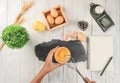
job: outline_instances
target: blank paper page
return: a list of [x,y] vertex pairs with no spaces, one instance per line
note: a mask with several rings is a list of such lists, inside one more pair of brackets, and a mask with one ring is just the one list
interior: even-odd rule
[[[89,69],[95,71],[101,71],[104,67],[108,61],[111,56],[113,56],[113,37],[111,36],[90,36],[89,39],[89,56],[88,54],[89,58],[88,57],[89,62],[88,60],[89,65]],[[108,66],[106,70],[111,70],[113,69],[112,66],[113,68],[112,63],[113,59]]]

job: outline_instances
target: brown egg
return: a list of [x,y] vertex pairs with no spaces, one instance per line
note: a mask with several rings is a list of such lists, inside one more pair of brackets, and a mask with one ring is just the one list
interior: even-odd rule
[[79,41],[84,42],[86,40],[86,36],[81,32],[78,32],[78,37],[77,35],[78,40],[81,40]]
[[51,9],[50,13],[52,17],[56,18],[58,15],[58,13],[56,9]]
[[61,24],[65,21],[64,20],[63,16],[58,16],[55,20],[55,24]]
[[48,23],[52,25],[53,23],[54,25],[54,18],[50,15],[48,15],[47,18]]

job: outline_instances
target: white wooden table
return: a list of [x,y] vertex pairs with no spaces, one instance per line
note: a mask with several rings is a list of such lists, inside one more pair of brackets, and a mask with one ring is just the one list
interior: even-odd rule
[[[92,35],[113,35],[114,37],[114,71],[112,72],[105,72],[105,74],[101,77],[99,76],[100,72],[91,72],[87,70],[87,62],[82,62],[77,64],[81,71],[84,75],[89,77],[92,79],[97,81],[97,83],[120,83],[120,32],[120,23],[119,25],[120,19],[120,1],[118,0],[35,0],[35,3],[33,7],[25,14],[25,17],[26,21],[21,25],[25,26],[28,31],[30,35],[30,40],[28,44],[23,48],[18,50],[14,50],[10,49],[5,46],[0,54],[0,83],[29,83],[32,78],[36,75],[43,65],[43,62],[40,62],[36,57],[34,51],[34,46],[39,43],[41,43],[45,41],[49,41],[52,39],[63,39],[63,35],[69,32],[74,31],[82,31],[78,28],[77,23],[79,21],[84,20],[88,21],[89,25],[89,28],[84,32],[87,36]],[[60,28],[50,32],[51,31],[37,32],[32,29],[32,24],[35,20],[39,20],[43,22],[44,22],[42,17],[41,12],[45,10],[53,7],[57,5],[61,5],[64,7],[65,13],[69,22],[70,23],[66,26]],[[20,10],[22,6],[23,2],[22,0],[0,0],[0,34],[5,27],[5,26],[13,23],[14,21],[16,16]],[[91,2],[98,3],[104,6],[108,14],[111,16],[115,23],[115,26],[111,28],[111,29],[104,33],[96,23],[91,16],[89,12],[89,6]],[[83,83],[82,79],[80,78],[78,74],[65,66],[64,66],[57,69],[50,73],[44,78],[42,83]],[[85,48],[87,48],[87,44],[85,42],[84,44]]]

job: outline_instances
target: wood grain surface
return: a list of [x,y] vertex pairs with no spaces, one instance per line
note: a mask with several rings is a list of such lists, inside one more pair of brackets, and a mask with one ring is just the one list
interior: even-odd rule
[[[114,68],[113,72],[105,72],[103,76],[101,77],[99,76],[100,72],[90,72],[87,68],[87,61],[85,62],[77,63],[77,65],[80,71],[86,76],[92,79],[97,81],[97,83],[119,83],[120,81],[120,30],[120,23],[119,25],[120,19],[120,1],[118,0],[35,0],[33,7],[29,9],[27,13],[24,15],[25,21],[22,25],[23,26],[27,29],[30,35],[30,40],[26,46],[24,48],[20,49],[15,49],[15,50],[8,48],[5,45],[4,47],[0,53],[0,83],[30,83],[30,82],[33,78],[39,71],[42,67],[44,63],[44,62],[39,61],[35,55],[34,48],[36,44],[44,42],[49,41],[52,39],[59,39],[63,40],[63,36],[68,33],[74,31],[81,31],[77,25],[77,22],[80,21],[84,20],[88,22],[89,26],[87,30],[85,31],[84,32],[86,36],[95,35],[113,35],[114,39]],[[52,31],[48,31],[40,32],[34,31],[32,27],[32,23],[37,20],[42,21],[44,24],[44,19],[42,16],[41,12],[42,12],[58,5],[62,5],[64,9],[68,21],[68,25],[57,29]],[[8,25],[12,24],[15,20],[15,18],[24,4],[24,0],[0,0],[0,33],[1,35],[3,29]],[[63,66],[51,72],[43,79],[42,83],[84,83],[83,81],[78,74],[74,71],[65,66]],[[101,29],[91,16],[89,12],[90,4],[92,2],[101,4],[104,7],[106,11],[111,17],[115,23],[115,26],[114,26],[106,32],[103,32]],[[87,52],[87,42],[83,43],[83,44],[86,49],[86,54]]]

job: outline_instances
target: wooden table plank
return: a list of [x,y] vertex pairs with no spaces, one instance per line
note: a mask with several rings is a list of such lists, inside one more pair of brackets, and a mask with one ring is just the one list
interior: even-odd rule
[[115,23],[115,25],[112,29],[111,27],[111,31],[110,31],[106,34],[112,34],[114,38],[114,61],[113,59],[114,64],[114,68],[113,73],[107,72],[106,75],[106,83],[111,83],[115,82],[113,83],[118,82],[120,81],[119,77],[120,78],[119,74],[120,75],[119,69],[120,71],[120,65],[119,67],[120,59],[119,60],[120,56],[119,58],[120,52],[119,51],[120,47],[119,49],[120,45],[119,42],[120,44],[120,37],[117,35],[120,35],[120,34],[119,30],[120,32],[119,26],[120,26],[119,22],[120,18],[119,19],[120,14],[119,16],[120,13],[119,8],[120,8],[119,4],[120,6],[119,0],[114,0],[116,1],[109,0],[111,1],[105,1],[109,4],[106,4],[106,8],[108,11],[108,12],[113,19]]
[[[20,74],[19,70],[20,72],[19,62],[19,58],[20,54],[18,54],[18,51],[20,50],[15,50],[8,48],[7,47],[7,52],[6,57],[7,55],[6,62],[6,75],[5,79],[6,77],[6,82],[4,83],[15,83],[13,82],[19,83],[19,74],[20,76],[19,72]],[[8,1],[6,4],[7,4],[7,25],[13,24],[13,23],[15,19],[16,14],[17,16],[19,9],[20,11],[21,6],[19,5],[21,5],[21,1],[9,0]]]
[[[54,70],[55,71],[50,72],[48,76],[48,79],[49,83],[63,83],[63,66],[59,68]],[[49,37],[50,41],[52,39],[58,39],[63,40],[63,27],[61,27],[57,29],[49,32],[51,33],[49,34],[50,36]],[[49,3],[50,8],[53,8],[60,5],[63,6],[64,2],[63,0],[50,0],[50,5]]]
[[[97,83],[119,83],[120,79],[120,65],[119,67],[120,59],[120,51],[119,53],[120,47],[120,36],[119,38],[120,32],[119,24],[120,18],[120,1],[118,0],[68,0],[40,0],[35,0],[35,4],[25,15],[26,21],[21,25],[25,26],[29,33],[31,38],[28,44],[23,48],[19,50],[14,50],[10,49],[5,46],[0,54],[0,83],[29,83],[33,78],[40,70],[42,67],[44,63],[38,60],[34,52],[34,47],[36,44],[44,42],[49,41],[52,39],[63,39],[63,35],[68,33],[72,31],[82,31],[78,28],[77,23],[79,21],[84,20],[88,21],[89,25],[89,28],[84,32],[87,36],[90,35],[113,35],[114,37],[114,71],[112,72],[105,72],[105,74],[101,77],[99,76],[100,72],[91,72],[86,69],[87,63],[88,62],[80,63],[77,64],[79,68],[84,75],[92,78],[92,79],[97,81]],[[60,28],[53,31],[51,31],[37,32],[32,29],[32,23],[37,20],[41,20],[44,24],[44,20],[43,17],[39,14],[43,11],[53,7],[60,4],[64,7],[65,11],[65,13],[69,22],[69,25]],[[111,16],[115,23],[115,26],[113,27],[105,33],[100,28],[90,15],[89,12],[89,4],[92,2],[98,3],[102,5],[103,5],[110,16]],[[50,73],[43,79],[42,83],[83,83],[82,79],[72,70],[64,66],[65,67],[61,67]],[[18,13],[21,7],[21,1],[10,0],[2,0],[0,4],[0,8],[1,12],[0,13],[0,18],[3,20],[0,20],[0,34],[5,26],[6,26],[6,22],[8,22],[7,24],[12,24],[15,19],[15,17]],[[85,47],[85,48],[87,52],[87,43],[83,43]],[[7,12],[7,2],[9,10]],[[1,7],[2,9],[3,7],[3,13],[2,11]],[[45,37],[42,36],[44,35]]]
[[[46,1],[43,1],[35,0],[35,2],[33,6],[28,10],[24,16],[26,20],[23,24],[26,28],[28,31],[30,35],[30,40],[26,48],[25,47],[25,52],[23,56],[21,57],[23,61],[22,62],[23,66],[20,68],[22,68],[22,72],[21,79],[22,83],[27,83],[31,81],[38,72],[39,72],[43,65],[43,63],[39,61],[35,55],[35,50],[34,52],[35,45],[44,41],[47,41],[45,40],[49,38],[43,37],[44,36],[42,35],[47,36],[45,32],[38,32],[34,30],[32,26],[33,22],[38,20],[41,21],[43,20],[41,14],[41,13],[47,6],[46,7],[47,3],[44,2]],[[43,81],[43,82],[47,83],[48,79],[47,81],[47,76],[46,76]],[[25,62],[26,64],[25,63],[26,67],[25,68],[23,67],[24,65]],[[26,74],[24,77],[24,73]],[[29,69],[30,68],[32,69]]]
[[[35,59],[34,46],[34,42],[32,41],[33,35],[34,37],[36,36],[31,34],[33,34],[32,30],[33,31],[32,25],[34,17],[33,17],[35,14],[36,13],[31,10],[34,10],[35,4],[33,4],[33,6],[26,12],[24,16],[25,20],[26,21],[22,24],[25,28],[26,26],[27,31],[29,32],[30,38],[29,42],[28,43],[23,49],[24,49],[23,54],[20,58],[21,60],[20,64],[21,64],[20,68],[21,66],[21,73],[20,77],[21,83],[26,83],[30,82],[33,78],[35,74]],[[22,5],[23,3],[25,1],[22,1]],[[30,0],[26,0],[28,1]]]
[[[120,64],[119,66],[120,60],[120,36],[119,38],[120,32],[120,23],[119,25],[120,19],[120,1],[118,0],[117,1],[116,4],[117,2],[116,6],[117,10],[116,15],[116,20],[117,18],[116,23],[117,30],[116,28],[115,32],[115,40],[113,41],[116,41],[115,45],[115,49],[114,50],[116,54],[115,53],[114,66],[114,75],[113,82],[117,82],[115,83],[120,82],[120,70],[119,72],[120,68]],[[117,52],[116,53],[116,51],[117,51]]]
[[[5,83],[6,81],[6,77],[5,79],[6,75],[6,47],[4,47],[0,53],[0,83]],[[0,36],[2,32],[4,28],[5,27],[6,27],[7,18],[6,20],[7,12],[7,3],[6,5],[7,1],[8,0],[1,0],[0,5],[0,18],[3,20],[0,20]],[[0,44],[2,41],[2,39],[0,39]]]
[[[80,0],[63,0],[65,1],[64,8],[65,6],[65,11],[68,21],[69,24],[66,26],[65,25],[64,31],[64,35],[74,31],[80,31],[80,30],[77,25],[77,22],[82,20],[85,12],[83,12],[81,11],[85,9],[81,6],[85,5],[82,3],[85,3]],[[71,68],[69,68],[65,66],[64,69],[64,83],[82,83],[83,81],[75,71],[70,69]],[[83,68],[84,66],[84,68],[86,67],[81,64],[77,64],[78,66],[82,65]],[[71,66],[74,64],[71,64],[73,63],[69,64],[69,66],[73,67],[75,66]],[[82,70],[81,66],[80,69]],[[83,72],[84,74],[84,71]]]
[[[91,16],[89,10],[90,12],[90,4],[92,1],[91,0],[87,1],[89,0],[85,0],[77,3],[79,3],[79,6],[77,7],[79,11],[78,12],[77,14],[79,15],[79,19],[81,19],[79,21],[83,20],[88,22],[88,28],[83,32],[86,36],[86,37],[91,35],[92,31],[92,27]],[[91,78],[91,73],[87,68],[87,63],[88,63],[86,60],[85,62],[81,62],[77,64],[79,69],[84,75],[86,77]],[[88,50],[89,52],[87,45],[87,38],[86,40],[83,44],[85,48],[86,52],[86,54],[88,54]],[[83,83],[83,81],[79,81],[82,79],[78,78],[78,82],[76,83]],[[81,31],[80,29],[79,31]]]
[[[117,7],[118,5],[117,0],[113,1],[114,0],[108,0],[110,1],[106,0],[106,2],[105,9],[110,16],[113,20],[115,22],[115,26],[111,27],[107,32],[106,35],[113,35],[113,40],[114,38],[113,42],[114,40],[113,45],[114,47],[112,48],[116,49],[116,43],[119,44],[116,42],[120,41],[116,39],[117,37],[116,36],[118,35],[117,31],[118,25],[116,25],[117,21],[118,21],[117,18]],[[113,76],[114,78],[114,74],[112,74],[116,71],[112,70],[114,71],[112,72],[107,71],[105,77],[106,75],[106,83],[114,83],[113,78],[114,80]],[[114,56],[112,57],[114,57],[112,61],[116,61],[116,60],[115,56],[118,55],[118,51],[116,50],[114,50]],[[113,68],[118,69],[116,66]],[[113,62],[113,65],[117,64]],[[112,6],[111,7],[111,5],[112,5]],[[115,12],[116,12],[116,13],[115,14]],[[117,41],[114,41],[115,40]]]
[[[34,14],[36,14],[32,16],[34,16],[33,19],[34,17],[33,22],[37,20],[41,21],[41,22],[45,23],[43,16],[42,18],[42,13],[43,11],[48,9],[49,7],[49,1],[43,0],[39,1],[41,0],[36,0],[34,10]],[[34,37],[33,35],[32,38],[33,42],[34,40],[34,46],[40,43],[47,41],[49,41],[49,37],[48,39],[49,35],[49,32],[47,31],[41,32],[37,32],[33,30]],[[44,64],[44,62],[38,60],[38,59],[34,54],[35,58],[35,75],[40,71]],[[47,77],[46,75],[42,81],[44,83],[48,83],[48,74]],[[43,36],[44,34],[44,38]]]

